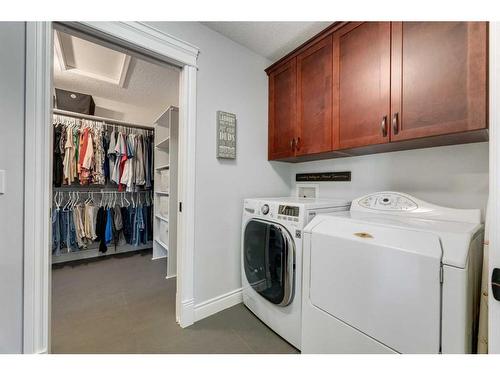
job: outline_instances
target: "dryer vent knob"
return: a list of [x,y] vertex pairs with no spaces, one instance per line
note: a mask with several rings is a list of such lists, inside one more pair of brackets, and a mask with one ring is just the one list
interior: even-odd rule
[[261,209],[262,214],[267,215],[269,212],[269,206],[268,204],[264,204]]

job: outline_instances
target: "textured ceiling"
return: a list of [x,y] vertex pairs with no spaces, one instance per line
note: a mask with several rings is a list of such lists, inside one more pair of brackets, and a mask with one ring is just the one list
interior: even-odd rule
[[[171,105],[178,105],[179,79],[179,72],[176,68],[165,65],[158,65],[132,57],[123,88],[115,84],[95,78],[83,76],[70,70],[62,71],[55,57],[54,62],[54,87],[92,95],[96,105],[95,115],[137,123],[152,124],[161,113]],[[95,61],[105,61],[96,57]]]
[[328,26],[334,21],[329,22],[201,22],[206,26],[222,34],[236,42],[242,45],[274,62],[303,43]]

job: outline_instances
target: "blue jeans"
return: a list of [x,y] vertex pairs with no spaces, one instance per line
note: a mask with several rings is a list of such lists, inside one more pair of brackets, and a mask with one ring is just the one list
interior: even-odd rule
[[73,215],[72,211],[68,210],[63,210],[60,212],[61,244],[61,248],[67,247],[69,251],[70,250],[79,250],[76,242],[76,232],[73,219]]
[[140,244],[142,232],[144,231],[144,226],[143,215],[142,206],[138,206],[137,208],[133,208],[134,216],[133,220],[130,221],[133,223],[133,228],[132,243],[134,246],[138,246]]
[[130,240],[131,238],[130,244],[134,245],[136,241],[137,234],[136,229],[136,208],[129,206],[128,208],[129,220],[129,224],[131,229],[131,233]]
[[148,240],[149,226],[149,211],[150,207],[145,205],[144,205],[142,210],[143,212],[143,217],[144,229],[142,233],[141,234],[141,242],[144,244],[146,244]]
[[61,247],[61,239],[60,216],[60,210],[57,208],[53,208],[52,215],[52,251],[53,255],[58,256],[62,253],[60,251]]

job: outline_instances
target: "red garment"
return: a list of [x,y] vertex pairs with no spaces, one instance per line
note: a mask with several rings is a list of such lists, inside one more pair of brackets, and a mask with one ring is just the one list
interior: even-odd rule
[[85,128],[83,132],[81,132],[80,136],[79,157],[77,165],[78,174],[81,170],[81,167],[85,158],[85,154],[87,149],[88,143],[88,133],[89,129]]
[[118,191],[123,191],[125,185],[121,183],[121,181],[125,164],[125,163],[128,159],[127,154],[127,147],[126,142],[124,138],[123,134],[120,134],[122,138],[120,141],[125,145],[125,154],[122,154],[121,156],[119,168],[119,179],[120,183],[118,185]]

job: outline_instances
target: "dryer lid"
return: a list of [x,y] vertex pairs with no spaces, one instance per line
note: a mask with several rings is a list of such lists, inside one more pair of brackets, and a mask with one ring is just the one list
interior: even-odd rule
[[438,353],[440,344],[440,277],[442,252],[439,237],[432,233],[419,232],[404,228],[395,228],[369,223],[361,223],[336,217],[321,216],[312,230],[310,238],[310,284],[309,297],[312,304],[329,314],[398,352],[405,353]]
[[[460,268],[465,268],[467,264],[471,242],[478,232],[483,230],[482,224],[427,219],[412,216],[408,217],[401,215],[383,215],[371,212],[361,211],[347,211],[334,213],[317,215],[315,219],[311,221],[305,229],[306,232],[310,232],[316,227],[318,223],[336,218],[336,219],[368,225],[372,224],[394,228],[406,229],[422,233],[432,233],[439,237],[441,241],[443,252],[442,262],[444,264]],[[336,221],[331,226],[335,226]]]

